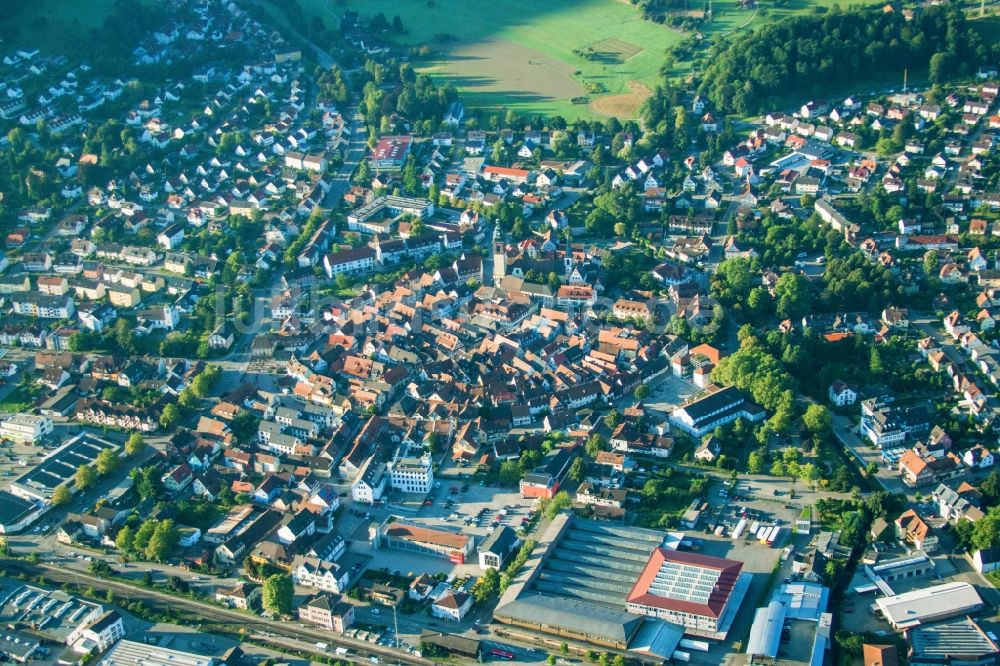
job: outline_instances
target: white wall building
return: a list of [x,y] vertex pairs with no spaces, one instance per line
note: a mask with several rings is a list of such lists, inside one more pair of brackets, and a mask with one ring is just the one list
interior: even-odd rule
[[391,487],[402,492],[426,494],[430,492],[433,487],[434,478],[433,467],[429,452],[419,457],[403,455],[388,464],[390,475]]
[[29,442],[34,443],[53,432],[53,422],[49,417],[26,414],[16,414],[0,422],[0,437],[19,442]]
[[293,560],[291,573],[293,581],[297,584],[336,594],[343,594],[348,589],[349,573],[347,569],[334,562],[329,562],[317,558],[298,556]]
[[357,479],[352,486],[352,497],[354,501],[369,504],[381,500],[388,486],[389,477],[385,472],[385,466],[370,459],[359,474]]

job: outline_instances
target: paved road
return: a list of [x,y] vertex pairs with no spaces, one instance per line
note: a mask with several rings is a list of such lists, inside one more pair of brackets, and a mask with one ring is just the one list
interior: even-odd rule
[[363,116],[359,113],[358,106],[351,106],[343,112],[344,119],[350,132],[350,138],[345,152],[344,161],[335,175],[332,186],[324,200],[324,208],[332,208],[340,204],[343,196],[351,186],[351,179],[358,165],[365,157],[368,151],[368,147],[366,142],[367,132]]
[[874,448],[868,440],[863,440],[858,433],[858,421],[856,417],[849,418],[841,415],[834,415],[832,419],[832,428],[835,435],[838,439],[856,459],[863,470],[873,461],[877,466],[878,470],[875,478],[882,487],[887,491],[894,494],[906,495],[912,490],[903,484],[897,469],[887,467],[883,462],[880,449]]
[[318,64],[325,68],[328,68],[337,64],[331,54],[299,31],[288,19],[287,15],[279,8],[274,6],[267,2],[257,2],[258,6],[265,10],[271,18],[293,37],[299,41],[310,50],[311,50]]

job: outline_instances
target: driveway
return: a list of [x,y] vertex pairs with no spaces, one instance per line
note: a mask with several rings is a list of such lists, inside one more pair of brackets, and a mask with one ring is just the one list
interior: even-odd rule
[[883,488],[890,493],[906,495],[912,490],[904,485],[897,470],[886,467],[882,459],[881,450],[871,445],[869,441],[861,439],[857,432],[858,424],[856,420],[840,415],[834,415],[832,421],[832,425],[834,433],[838,439],[851,453],[859,463],[860,467],[864,469],[873,461],[878,467],[876,479]]

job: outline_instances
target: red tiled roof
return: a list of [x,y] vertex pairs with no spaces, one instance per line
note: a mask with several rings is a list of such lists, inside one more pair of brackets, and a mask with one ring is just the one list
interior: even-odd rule
[[464,549],[468,542],[469,537],[463,534],[443,531],[402,524],[395,524],[388,527],[385,534],[392,538],[425,543],[456,549]]
[[[627,598],[627,602],[650,607],[718,618],[722,613],[739,576],[743,563],[733,560],[662,548],[657,548],[651,556],[646,566]],[[719,577],[705,604],[662,596],[648,592],[650,587],[664,564],[669,562],[719,571]]]

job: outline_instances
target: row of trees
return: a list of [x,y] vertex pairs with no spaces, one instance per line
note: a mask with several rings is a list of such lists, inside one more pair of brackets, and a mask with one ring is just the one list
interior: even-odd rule
[[[104,449],[98,454],[93,465],[80,465],[74,473],[74,487],[80,491],[85,491],[94,487],[100,477],[104,477],[116,471],[120,466],[122,462],[116,451],[110,449]],[[134,456],[145,448],[145,443],[141,433],[133,432],[126,442],[124,448],[126,455]],[[72,493],[67,485],[60,485],[53,492],[52,503],[57,506],[67,504],[72,498]]]

